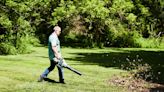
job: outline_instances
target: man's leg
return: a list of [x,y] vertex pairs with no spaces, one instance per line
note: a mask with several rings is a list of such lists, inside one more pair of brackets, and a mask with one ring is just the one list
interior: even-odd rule
[[62,83],[64,83],[64,72],[63,67],[57,66],[58,70],[59,77],[59,81]]
[[42,74],[38,80],[39,81],[41,81],[48,76],[48,75],[54,68],[56,64],[55,63],[53,60],[50,60],[50,67],[45,70]]

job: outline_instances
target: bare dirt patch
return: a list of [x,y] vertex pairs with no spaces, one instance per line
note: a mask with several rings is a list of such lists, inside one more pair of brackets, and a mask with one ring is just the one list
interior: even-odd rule
[[135,78],[134,77],[130,75],[122,76],[118,76],[114,75],[112,78],[107,81],[109,84],[122,87],[126,88],[130,91],[128,92],[164,92],[164,85],[161,84],[151,83],[144,80],[143,79]]

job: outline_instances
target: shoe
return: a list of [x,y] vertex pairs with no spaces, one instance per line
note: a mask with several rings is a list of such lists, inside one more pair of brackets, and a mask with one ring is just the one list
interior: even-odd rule
[[64,79],[62,79],[61,78],[60,83],[65,84],[66,84],[64,81]]
[[41,74],[39,78],[38,77],[38,82],[42,82],[44,79],[45,78],[47,77],[43,77]]

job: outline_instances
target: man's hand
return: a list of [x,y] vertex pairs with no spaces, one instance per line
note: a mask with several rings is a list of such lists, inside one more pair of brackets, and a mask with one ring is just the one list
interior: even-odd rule
[[59,60],[60,59],[62,58],[60,53],[56,53],[55,57]]
[[63,58],[63,64],[62,65],[63,67],[67,67],[67,64],[65,60]]
[[58,62],[62,59],[61,54],[56,54],[54,58],[52,59],[56,62],[54,63],[60,63]]
[[67,67],[68,66],[64,59],[59,59],[57,63],[58,66],[61,67]]

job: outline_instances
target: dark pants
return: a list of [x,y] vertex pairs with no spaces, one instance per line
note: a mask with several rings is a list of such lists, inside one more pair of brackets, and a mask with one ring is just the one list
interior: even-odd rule
[[[50,60],[50,66],[44,71],[42,75],[43,77],[47,77],[50,72],[54,69],[57,64],[57,63],[54,62],[56,61]],[[64,80],[63,72],[63,68],[58,66],[57,65],[58,70],[59,78],[60,81]]]

